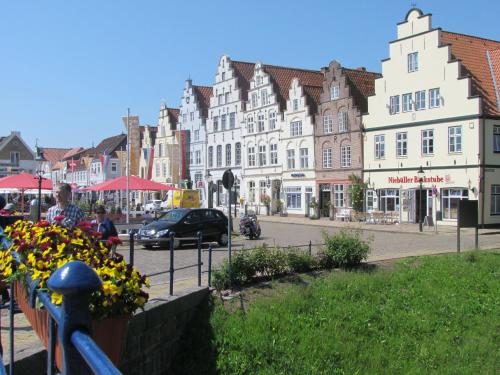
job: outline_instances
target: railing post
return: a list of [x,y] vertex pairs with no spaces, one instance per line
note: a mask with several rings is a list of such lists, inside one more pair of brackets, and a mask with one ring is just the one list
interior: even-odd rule
[[211,281],[212,263],[212,248],[211,244],[209,244],[208,251],[209,255],[208,260],[208,286],[211,287]]
[[9,374],[12,375],[14,374],[14,307],[15,309],[14,302],[14,297],[13,282],[11,282],[9,289],[10,294],[9,307],[9,346],[10,350],[9,357]]
[[134,264],[134,243],[135,233],[134,231],[130,231],[129,234],[129,263],[132,267]]
[[169,295],[172,296],[173,294],[174,273],[174,244],[175,232],[171,232],[169,236],[170,236],[170,243],[169,241],[170,248],[169,246],[170,252],[170,258],[169,277],[170,284],[169,287]]
[[202,261],[201,257],[202,239],[202,235],[203,235],[201,231],[198,231],[197,235],[198,237],[198,286],[201,287],[201,283],[202,277],[201,278],[202,272]]
[[58,325],[58,334],[59,342],[62,346],[63,366],[63,374],[71,374],[86,375],[92,373],[86,363],[71,342],[71,335],[76,330],[83,330],[91,334],[92,322],[89,307],[89,300],[91,293],[99,289],[101,285],[101,281],[95,271],[81,261],[73,261],[66,264],[54,272],[47,282],[47,285],[49,289],[63,296],[63,300],[61,308],[61,320]]
[[48,375],[52,375],[56,372],[54,370],[55,356],[55,342],[56,344],[55,337],[56,333],[55,332],[55,326],[53,318],[48,313],[48,339],[47,362],[47,373]]
[[312,242],[310,239],[308,247],[309,255],[313,254],[312,253]]

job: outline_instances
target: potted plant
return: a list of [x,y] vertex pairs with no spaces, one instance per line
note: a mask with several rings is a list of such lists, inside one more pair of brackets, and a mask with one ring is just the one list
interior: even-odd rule
[[[75,228],[67,228],[58,224],[63,220],[63,216],[57,216],[55,225],[43,220],[36,223],[20,220],[5,229],[6,241],[2,241],[0,247],[0,279],[14,284],[16,300],[44,344],[48,345],[47,334],[47,310],[34,309],[27,303],[26,277],[29,273],[32,280],[38,280],[37,289],[48,290],[46,283],[50,276],[63,265],[73,260],[79,260],[92,267],[102,280],[102,288],[91,295],[89,306],[93,318],[94,336],[97,343],[113,362],[118,365],[126,336],[126,328],[131,315],[139,308],[143,308],[148,299],[148,294],[142,289],[149,286],[148,279],[126,263],[119,253],[112,254],[111,247],[121,241],[116,237],[112,237],[107,241],[100,241],[100,235],[89,222],[82,222]],[[62,297],[56,293],[49,291],[53,303],[59,306],[62,302]],[[56,348],[56,362],[60,370],[62,365],[60,350]]]
[[266,209],[266,215],[269,216],[270,214],[270,208],[271,198],[266,194],[262,194],[260,198],[260,202],[265,205]]

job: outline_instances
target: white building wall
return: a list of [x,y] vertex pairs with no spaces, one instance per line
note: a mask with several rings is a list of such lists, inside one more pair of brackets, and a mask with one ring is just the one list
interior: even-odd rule
[[[218,193],[214,193],[214,206],[226,206],[226,192],[221,183],[224,171],[230,168],[236,179],[240,181],[240,187],[239,196],[245,196],[245,184],[241,183],[242,179],[242,161],[236,164],[235,155],[235,148],[238,143],[241,147],[242,151],[241,156],[242,160],[244,156],[242,144],[241,127],[243,120],[244,103],[242,99],[243,95],[237,81],[235,72],[231,65],[231,60],[227,55],[223,55],[220,59],[217,70],[213,87],[213,95],[210,99],[209,117],[207,120],[207,170],[212,176],[212,181],[218,189]],[[221,163],[217,164],[217,147],[220,146],[222,153]],[[228,144],[231,148],[231,158],[227,161],[226,154],[226,147]],[[234,129],[230,125],[230,116],[234,112],[235,120]],[[210,151],[212,146],[213,154],[213,161],[211,166],[209,158]],[[226,122],[225,129],[222,129],[222,116],[226,116]],[[217,128],[214,127],[214,120],[217,120]]]
[[[314,113],[311,114],[303,90],[297,79],[294,79],[289,90],[289,99],[287,102],[287,108],[284,114],[284,120],[281,141],[281,157],[283,169],[283,179],[282,186],[284,206],[286,210],[289,214],[306,214],[306,198],[317,197],[315,179],[314,126]],[[301,150],[307,150],[307,165],[302,167],[301,163]],[[292,123],[297,123],[301,122],[301,130],[300,134],[292,132]],[[294,154],[293,163],[289,165],[289,150]]]
[[[282,171],[282,160],[280,138],[280,134],[282,130],[283,114],[280,110],[279,102],[269,75],[262,68],[262,63],[256,63],[255,72],[250,84],[248,99],[243,117],[244,124],[242,129],[244,153],[246,157],[243,161],[243,170],[246,192],[244,199],[249,206],[258,210],[263,206],[262,195],[268,196],[271,200],[271,210],[276,211],[279,189],[276,189],[277,181],[281,183]],[[253,148],[255,156],[250,164],[248,150]],[[260,156],[260,150],[265,150],[263,159]],[[261,120],[263,124],[263,129],[259,129],[260,124]],[[260,187],[265,183],[265,189]],[[270,149],[276,147],[276,151]]]

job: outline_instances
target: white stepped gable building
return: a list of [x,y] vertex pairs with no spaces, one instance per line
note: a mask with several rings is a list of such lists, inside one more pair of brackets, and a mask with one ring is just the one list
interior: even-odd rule
[[[271,211],[278,211],[278,202],[281,198],[290,209],[290,213],[305,213],[304,193],[307,185],[314,186],[314,158],[313,117],[309,116],[308,102],[298,81],[321,87],[323,76],[319,71],[315,71],[268,65],[257,63],[250,84],[244,117],[243,138],[244,154],[244,181],[247,192],[246,201],[250,206],[258,209],[265,204],[265,199],[271,199]],[[287,169],[286,146],[297,147],[297,163]],[[287,110],[290,95],[294,96],[296,108]],[[297,131],[291,137],[288,128],[293,120]],[[299,146],[303,148],[301,160]],[[289,171],[284,177],[283,170]],[[299,178],[291,177],[295,173]],[[291,178],[293,183],[288,187]],[[285,136],[288,142],[283,142]],[[290,192],[283,195],[283,191]]]
[[179,128],[187,131],[190,142],[186,150],[187,156],[188,172],[187,176],[193,183],[192,188],[198,190],[200,195],[200,203],[202,207],[207,205],[206,199],[207,195],[206,180],[206,148],[207,142],[206,121],[208,113],[209,100],[212,95],[212,87],[198,86],[193,85],[191,80],[186,80],[184,91],[180,108],[179,121]]
[[[319,104],[322,87],[323,74],[317,72],[311,81],[307,82],[294,78],[290,87],[283,124],[281,156],[283,163],[283,180],[282,184],[284,203],[287,212],[291,214],[309,214],[308,210],[312,197],[319,197],[316,189],[314,124],[316,111]],[[307,83],[316,85],[307,85]]]
[[241,125],[243,118],[243,113],[250,81],[254,68],[254,64],[245,62],[233,61],[227,55],[223,55],[219,61],[208,112],[207,127],[207,175],[210,174],[213,185],[213,206],[226,206],[226,192],[222,184],[222,178],[224,171],[230,168],[235,176],[236,185],[235,202],[239,202],[239,195],[245,195],[244,186],[241,182],[242,178],[242,161],[243,155],[241,133]]
[[[418,9],[411,9],[403,22],[397,25],[397,39],[389,43],[389,58],[382,62],[382,77],[375,81],[375,95],[368,98],[368,115],[363,117],[365,132],[364,155],[364,179],[373,192],[366,204],[368,210],[391,211],[404,222],[418,222],[420,217],[441,223],[456,223],[458,200],[463,199],[479,200],[479,223],[489,224],[500,223],[500,138],[499,77],[495,77],[494,71],[500,72],[500,42],[448,32],[431,27],[431,14],[425,15]],[[423,189],[420,193],[417,171],[421,165],[424,171]]]
[[153,181],[164,183],[178,184],[182,178],[179,159],[181,159],[179,143],[176,133],[179,111],[178,109],[168,108],[165,104],[161,104],[159,119],[157,130],[154,149],[152,177]]

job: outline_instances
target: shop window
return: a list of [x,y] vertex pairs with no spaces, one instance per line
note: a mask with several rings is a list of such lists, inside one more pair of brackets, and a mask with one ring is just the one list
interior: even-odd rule
[[400,208],[400,193],[398,189],[381,189],[379,194],[380,198],[380,205],[379,207],[381,211],[388,212],[394,212],[394,211],[398,212]]
[[441,201],[442,215],[443,219],[457,219],[458,215],[458,201],[462,199],[468,199],[468,189],[458,189],[441,189]]
[[493,215],[500,215],[500,185],[492,185],[491,188],[491,207],[490,214]]
[[284,191],[285,191],[287,206],[288,209],[301,209],[301,187],[299,186],[291,186],[289,187],[285,187]]

